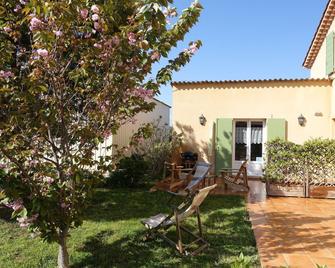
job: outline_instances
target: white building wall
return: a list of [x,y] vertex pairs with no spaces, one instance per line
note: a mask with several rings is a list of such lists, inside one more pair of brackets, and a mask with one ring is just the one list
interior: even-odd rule
[[124,125],[119,129],[117,134],[113,136],[113,144],[118,146],[119,149],[125,146],[129,145],[130,140],[133,135],[143,124],[155,122],[159,119],[160,125],[158,126],[168,126],[170,122],[170,106],[167,105],[155,99],[154,100],[156,105],[153,111],[146,113],[139,113],[135,118],[135,123],[128,123]]
[[[159,126],[170,126],[170,109],[171,107],[160,101],[154,99],[154,102],[156,105],[153,111],[146,113],[142,112],[135,116],[134,124],[132,123],[128,123],[120,127],[116,135],[111,136],[107,139],[106,139],[104,143],[100,144],[98,149],[95,153],[95,159],[97,159],[101,156],[104,156],[114,154],[119,149],[128,145],[129,145],[130,140],[133,135],[143,124],[155,122],[159,119]],[[112,148],[115,151],[107,151],[105,148],[113,144],[117,146]]]

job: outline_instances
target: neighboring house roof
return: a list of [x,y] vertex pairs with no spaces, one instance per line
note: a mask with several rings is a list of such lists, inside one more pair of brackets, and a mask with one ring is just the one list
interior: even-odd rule
[[329,0],[318,27],[314,35],[314,37],[311,43],[303,64],[303,66],[309,69],[311,68],[315,60],[324,41],[335,16],[335,0]]
[[171,108],[171,106],[155,98],[154,99],[154,100],[168,107],[169,108]]
[[241,80],[230,80],[210,81],[207,80],[203,81],[176,81],[171,83],[172,86],[185,85],[207,84],[229,84],[250,83],[261,83],[282,82],[330,82],[330,80],[326,78],[314,78],[316,79],[310,78],[303,78],[299,79],[267,79]]

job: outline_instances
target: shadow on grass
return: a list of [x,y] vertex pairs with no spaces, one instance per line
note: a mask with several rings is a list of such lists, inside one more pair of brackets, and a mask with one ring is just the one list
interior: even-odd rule
[[[97,221],[115,221],[122,220],[122,225],[126,219],[139,220],[136,230],[131,229],[127,232],[117,234],[118,240],[110,239],[118,230],[100,232],[94,236],[88,237],[82,246],[76,250],[86,252],[86,257],[73,264],[73,268],[86,267],[173,267],[179,266],[188,267],[229,267],[242,251],[245,256],[252,256],[256,268],[258,264],[257,252],[253,235],[247,215],[243,198],[239,197],[232,197],[210,196],[201,207],[201,215],[203,223],[205,237],[212,246],[197,257],[180,257],[174,249],[160,239],[144,242],[145,228],[139,223],[140,219],[154,215],[158,213],[167,211],[165,203],[166,196],[162,193],[152,193],[132,191],[128,190],[124,192],[107,192],[107,196],[104,196],[104,192],[100,192],[98,197],[95,197],[95,201],[101,201],[89,210],[89,219]],[[188,226],[195,226],[197,220],[193,217],[186,221]],[[172,226],[169,236],[175,238],[175,231]],[[104,207],[109,208],[105,212]]]

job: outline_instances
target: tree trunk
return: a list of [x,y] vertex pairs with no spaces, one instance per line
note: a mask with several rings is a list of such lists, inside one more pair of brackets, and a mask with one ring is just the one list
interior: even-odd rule
[[69,268],[69,257],[67,249],[66,240],[67,240],[68,228],[64,228],[66,229],[60,231],[59,236],[59,244],[58,263],[58,268]]

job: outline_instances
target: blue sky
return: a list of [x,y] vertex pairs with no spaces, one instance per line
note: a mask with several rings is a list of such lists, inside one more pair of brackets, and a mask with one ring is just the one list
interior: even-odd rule
[[[205,7],[198,23],[187,36],[184,42],[180,42],[178,49],[172,52],[172,57],[177,52],[185,48],[190,41],[199,39],[203,40],[203,45],[189,64],[173,76],[173,81],[190,80],[224,80],[247,79],[294,78],[303,78],[309,76],[309,71],[302,67],[302,63],[328,0],[243,0],[239,1],[233,0],[201,0],[201,4]],[[157,98],[171,105],[172,99],[171,86],[161,87],[161,94]],[[175,2],[179,10],[184,9],[192,1],[188,0],[176,0]]]

